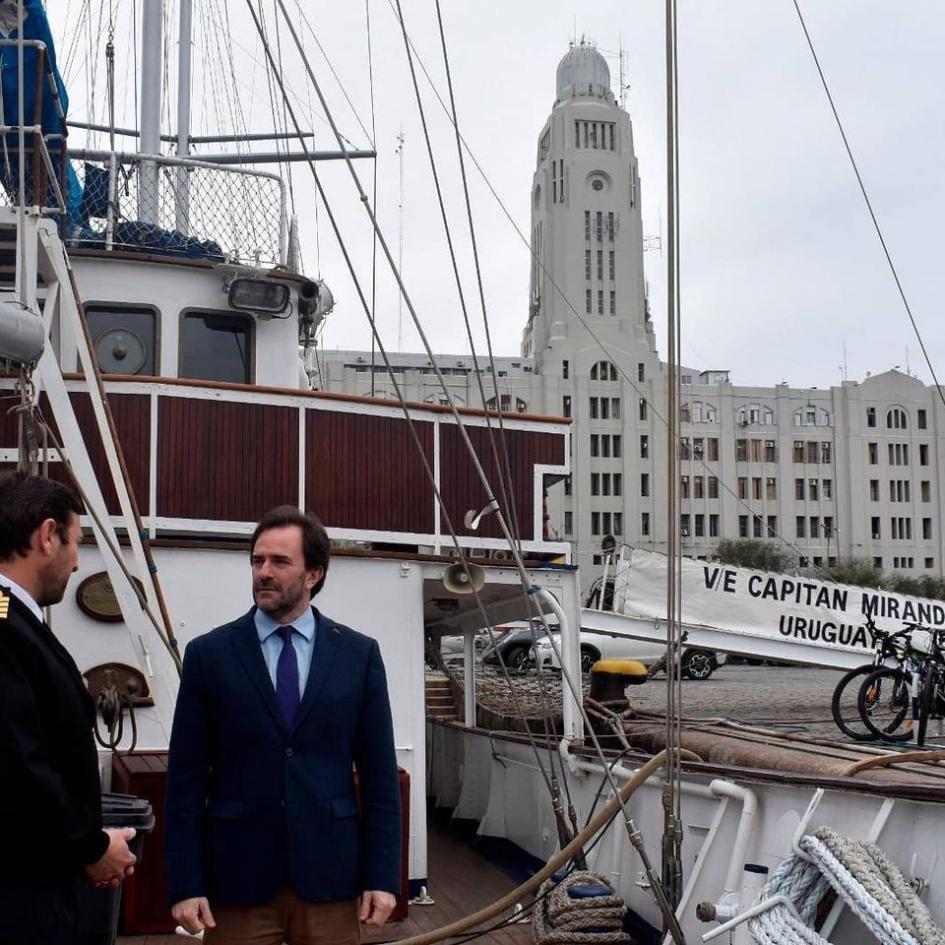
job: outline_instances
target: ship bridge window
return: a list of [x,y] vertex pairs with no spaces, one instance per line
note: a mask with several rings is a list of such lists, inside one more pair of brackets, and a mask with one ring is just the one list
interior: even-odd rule
[[151,307],[92,303],[85,306],[85,313],[99,365],[103,373],[152,376],[157,374],[158,368],[156,349],[158,311]]
[[200,311],[189,311],[182,314],[180,332],[180,376],[189,379],[247,384],[252,382],[252,350],[254,319],[248,315]]

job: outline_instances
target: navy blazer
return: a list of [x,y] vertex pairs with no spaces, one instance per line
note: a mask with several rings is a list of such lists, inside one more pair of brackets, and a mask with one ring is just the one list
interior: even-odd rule
[[[377,641],[328,619],[315,609],[316,635],[310,672],[295,724],[288,730],[282,721],[251,612],[192,641],[186,649],[169,750],[166,819],[167,890],[170,902],[206,895],[212,904],[255,905],[269,901],[287,883],[306,901],[347,900],[366,890],[400,891],[401,835],[400,795],[391,714],[384,668]],[[360,803],[356,797],[352,766],[358,771]]]

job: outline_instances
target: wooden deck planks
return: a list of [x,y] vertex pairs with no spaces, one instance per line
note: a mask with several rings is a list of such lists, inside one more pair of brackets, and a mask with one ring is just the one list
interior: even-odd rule
[[[389,924],[382,929],[363,929],[362,942],[372,945],[397,941],[422,932],[428,932],[457,920],[493,902],[514,888],[515,882],[490,863],[481,858],[469,844],[449,831],[431,825],[429,836],[429,894],[436,900],[433,906],[410,906],[407,920]],[[474,941],[487,945],[527,945],[532,941],[530,923],[523,922],[491,932]],[[181,945],[191,940],[171,935],[119,937],[119,945]],[[500,916],[486,924],[493,925],[505,916]]]

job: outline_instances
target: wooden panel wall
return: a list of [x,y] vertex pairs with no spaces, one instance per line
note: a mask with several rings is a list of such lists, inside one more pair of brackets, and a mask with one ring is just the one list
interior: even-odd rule
[[[565,461],[565,438],[558,434],[548,434],[506,429],[505,436],[512,478],[512,497],[517,515],[517,535],[526,540],[541,540],[542,534],[534,535],[533,520],[534,465],[539,464],[562,465]],[[457,534],[470,534],[463,524],[463,517],[469,509],[481,510],[487,503],[486,495],[458,429],[454,426],[443,424],[440,429],[441,489]],[[497,499],[512,521],[511,510],[506,510],[500,485],[499,468],[505,469],[501,435],[493,424],[493,430],[500,466],[496,467],[488,429],[481,427],[466,427],[470,438]],[[489,515],[482,520],[476,533],[485,537],[503,537],[496,515]]]
[[[309,410],[306,419],[306,506],[321,517],[326,526],[430,534],[434,529],[433,492],[405,420],[343,412]],[[433,465],[433,423],[414,422],[431,469]]]
[[256,522],[268,509],[281,504],[298,504],[298,411],[289,407],[192,399],[177,397],[162,397],[159,402],[157,488],[157,514],[163,517]]

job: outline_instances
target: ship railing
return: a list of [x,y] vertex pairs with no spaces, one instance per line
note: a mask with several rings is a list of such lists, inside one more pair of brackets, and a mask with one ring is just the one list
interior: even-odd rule
[[288,238],[286,187],[278,173],[169,156],[81,149],[68,152],[82,188],[81,223],[68,234],[69,246],[207,258],[253,266],[286,264]]
[[[28,49],[36,51],[36,57],[28,71],[25,66],[18,87],[24,93],[27,81],[31,83],[32,95],[31,109],[27,107],[25,95],[19,93],[17,103],[4,103],[0,94],[0,157],[0,204],[16,207],[31,207],[46,215],[63,215],[66,209],[65,182],[66,176],[66,118],[54,71],[48,57],[46,44],[40,40],[0,39],[0,49],[17,48],[21,56]],[[43,113],[45,103],[51,103],[50,108],[61,131],[44,131],[42,122],[51,118]],[[3,119],[11,113],[11,106],[15,107],[15,117],[20,116],[18,122],[7,124]]]

